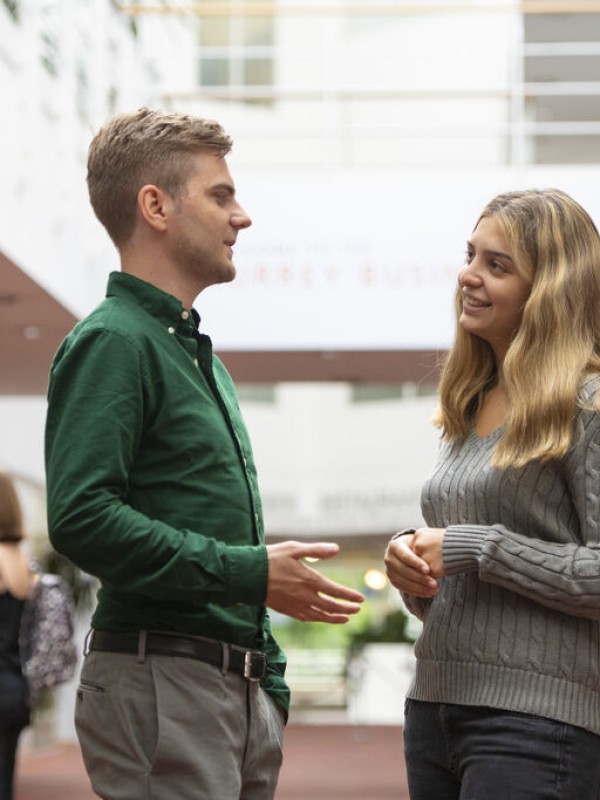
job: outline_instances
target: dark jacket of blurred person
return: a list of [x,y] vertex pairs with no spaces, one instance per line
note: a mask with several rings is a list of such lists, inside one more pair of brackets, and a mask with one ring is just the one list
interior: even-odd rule
[[31,586],[31,576],[27,558],[22,545],[24,535],[21,508],[12,478],[7,472],[0,470],[0,800],[12,800],[17,746],[20,734],[28,724],[30,719],[26,681],[22,674],[19,653],[19,633],[22,611]]

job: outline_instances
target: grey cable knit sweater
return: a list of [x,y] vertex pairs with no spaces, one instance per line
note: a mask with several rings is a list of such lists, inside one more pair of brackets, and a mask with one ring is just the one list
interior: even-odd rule
[[[600,734],[600,413],[585,410],[578,413],[573,447],[562,461],[529,463],[525,468],[500,471],[491,466],[492,451],[501,434],[500,430],[480,440],[473,430],[467,440],[442,444],[438,462],[422,490],[422,511],[428,527],[446,527],[443,554],[447,577],[440,582],[440,593],[430,601],[403,595],[408,608],[425,623],[416,647],[417,672],[408,696],[417,700],[488,706],[558,719]],[[591,389],[598,390],[600,380],[594,379]]]

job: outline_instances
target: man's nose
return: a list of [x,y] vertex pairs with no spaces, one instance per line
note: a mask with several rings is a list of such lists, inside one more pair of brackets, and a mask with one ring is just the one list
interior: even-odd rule
[[232,224],[235,228],[239,230],[250,227],[252,224],[252,220],[249,216],[241,206],[239,206],[232,216]]

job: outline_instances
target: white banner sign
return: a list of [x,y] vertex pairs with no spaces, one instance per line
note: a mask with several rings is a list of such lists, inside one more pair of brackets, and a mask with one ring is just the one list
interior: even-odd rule
[[600,204],[596,191],[599,169],[576,170],[564,168],[531,168],[520,174],[506,171],[459,172],[437,171],[341,171],[258,175],[233,172],[240,201],[255,222],[251,228],[240,232],[234,254],[239,274],[234,283],[211,288],[196,302],[204,320],[202,326],[219,350],[352,349],[415,349],[446,348],[453,336],[453,300],[457,274],[463,261],[466,242],[485,203],[499,192],[519,188],[557,186],[571,192],[598,220]]

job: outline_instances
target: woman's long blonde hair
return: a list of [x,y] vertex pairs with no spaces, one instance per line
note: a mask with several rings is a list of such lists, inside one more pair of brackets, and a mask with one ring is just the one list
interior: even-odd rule
[[7,471],[0,469],[0,542],[19,542],[24,538],[23,519],[21,507],[19,501],[13,480]]
[[[592,219],[583,208],[564,192],[555,189],[518,191],[501,194],[488,203],[477,222],[486,216],[497,220],[506,237],[510,254],[520,271],[531,283],[531,291],[523,310],[522,320],[507,353],[503,366],[508,411],[503,434],[494,452],[493,463],[500,468],[523,466],[530,461],[555,459],[565,455],[572,441],[576,403],[583,403],[579,390],[585,374],[600,372],[600,237]],[[443,367],[440,384],[440,407],[434,419],[446,439],[465,438],[486,392],[497,380],[497,368],[492,349],[486,341],[466,331],[457,323],[455,340]],[[457,288],[456,301],[457,321],[461,311],[461,292]]]

